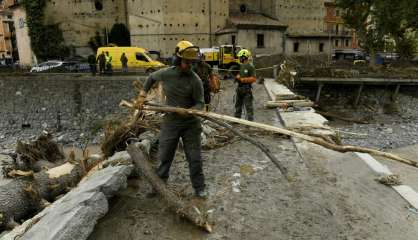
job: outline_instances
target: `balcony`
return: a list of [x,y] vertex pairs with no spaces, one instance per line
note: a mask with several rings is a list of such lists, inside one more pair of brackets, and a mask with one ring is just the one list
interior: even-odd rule
[[331,30],[327,30],[326,32],[332,36],[338,36],[345,37],[343,36],[350,37],[352,36],[352,31],[346,30],[343,31],[339,30],[341,31]]
[[12,35],[10,32],[4,32],[3,36],[4,36],[5,39],[10,39]]

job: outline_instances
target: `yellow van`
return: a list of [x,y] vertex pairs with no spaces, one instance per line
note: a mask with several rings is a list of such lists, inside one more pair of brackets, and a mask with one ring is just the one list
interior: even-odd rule
[[148,55],[146,50],[142,48],[136,47],[120,47],[114,46],[116,47],[102,47],[98,48],[96,58],[103,52],[109,52],[109,54],[112,58],[112,62],[111,62],[113,70],[122,69],[122,64],[120,60],[122,53],[126,53],[125,54],[128,60],[128,69],[144,69],[148,73],[152,72],[161,68],[165,67],[165,65],[158,61],[154,60]]

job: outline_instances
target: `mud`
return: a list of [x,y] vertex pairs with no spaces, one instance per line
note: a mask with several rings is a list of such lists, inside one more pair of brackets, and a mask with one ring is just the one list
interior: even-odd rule
[[[132,179],[127,189],[121,192],[112,201],[109,213],[99,222],[89,239],[250,239],[330,239],[411,239],[418,234],[418,218],[413,215],[406,218],[408,211],[404,207],[405,202],[389,188],[378,184],[373,180],[371,172],[350,154],[338,154],[331,151],[325,152],[312,151],[310,146],[297,148],[291,139],[276,136],[258,135],[257,139],[269,147],[276,156],[289,170],[294,179],[290,184],[281,176],[278,170],[263,154],[259,149],[241,140],[216,150],[204,151],[204,170],[210,196],[203,204],[214,225],[214,233],[210,234],[205,233],[173,214],[159,198],[146,198],[151,186],[143,179]],[[187,165],[183,153],[179,150],[172,168],[169,186],[183,197],[191,199],[193,194],[188,175]],[[263,85],[255,85],[256,121],[280,126],[275,110],[263,110],[262,105],[268,98]],[[233,114],[233,87],[231,82],[226,81],[223,85],[224,90],[217,106],[217,111],[226,114]]]

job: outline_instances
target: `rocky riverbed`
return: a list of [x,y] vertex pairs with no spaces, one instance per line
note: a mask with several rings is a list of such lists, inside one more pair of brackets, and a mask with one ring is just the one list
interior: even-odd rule
[[327,112],[332,112],[342,116],[354,119],[366,121],[368,124],[363,124],[348,122],[330,118],[330,125],[341,131],[342,141],[345,144],[356,145],[381,149],[390,149],[412,145],[418,143],[418,87],[409,87],[401,88],[400,94],[394,100],[392,95],[393,89],[386,87],[371,87],[364,90],[358,107],[353,107],[354,89],[328,88],[320,102],[320,107]]

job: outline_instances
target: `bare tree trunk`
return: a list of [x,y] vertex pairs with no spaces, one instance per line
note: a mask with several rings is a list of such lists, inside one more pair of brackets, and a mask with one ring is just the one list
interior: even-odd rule
[[[60,166],[39,172],[27,177],[21,177],[10,179],[5,179],[0,182],[0,230],[5,228],[10,223],[14,221],[19,221],[38,211],[42,208],[42,203],[44,200],[51,201],[56,197],[66,192],[80,181],[86,170],[84,164],[74,164],[68,162]],[[90,162],[90,166],[96,164],[99,159]]]
[[175,194],[168,189],[163,181],[156,174],[148,160],[148,155],[141,149],[131,144],[127,149],[133,161],[137,168],[141,169],[142,172],[151,184],[154,189],[159,192],[162,197],[172,210],[182,217],[186,218],[197,226],[204,229],[208,232],[212,232],[212,226],[208,223],[200,210],[195,206],[191,206],[187,204]]
[[[372,155],[379,156],[396,161],[418,168],[418,162],[407,159],[394,154],[388,153],[373,149],[355,146],[345,145],[339,145],[332,143],[326,141],[320,138],[307,135],[269,125],[245,120],[225,115],[209,112],[201,111],[193,109],[187,109],[172,107],[158,107],[150,105],[144,106],[144,110],[154,111],[159,112],[171,112],[183,114],[189,114],[208,118],[212,118],[241,124],[265,130],[298,138],[305,140],[332,150],[345,153],[346,152],[354,152],[367,153]],[[133,105],[127,101],[123,101],[119,104],[122,106],[133,107]]]

